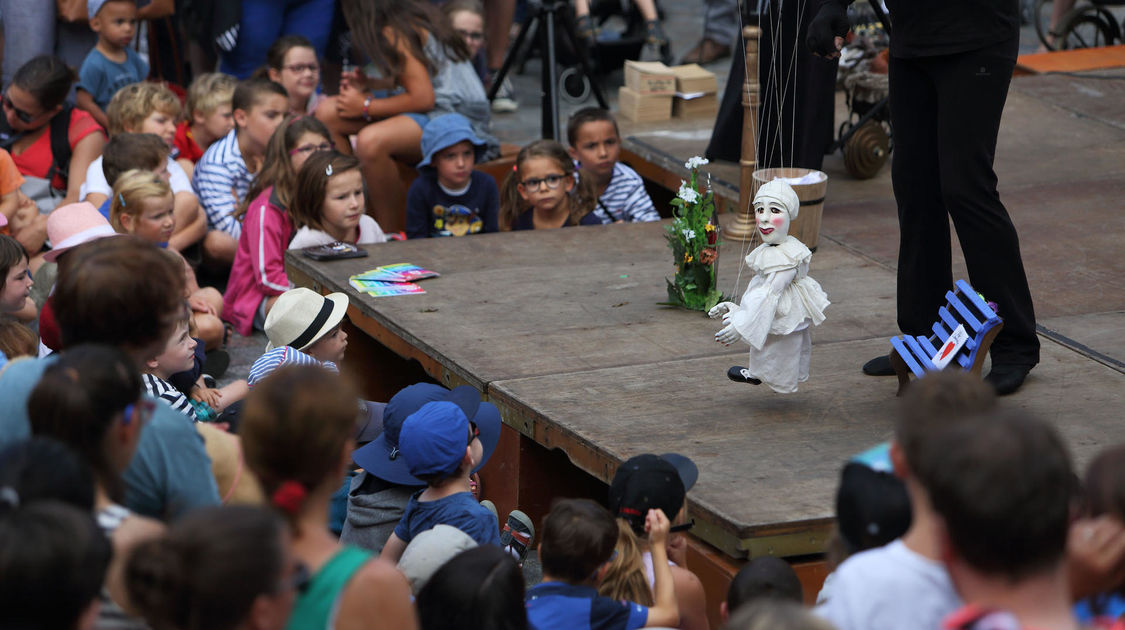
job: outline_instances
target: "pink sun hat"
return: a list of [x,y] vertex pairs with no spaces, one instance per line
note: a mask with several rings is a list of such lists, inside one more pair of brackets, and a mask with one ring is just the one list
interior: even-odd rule
[[47,236],[53,248],[44,254],[44,261],[53,262],[64,252],[76,246],[98,239],[113,236],[117,234],[102,214],[90,202],[80,202],[57,208],[47,216]]

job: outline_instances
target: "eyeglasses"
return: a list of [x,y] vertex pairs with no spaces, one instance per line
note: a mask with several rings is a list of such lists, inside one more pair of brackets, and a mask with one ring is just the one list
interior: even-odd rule
[[290,156],[302,153],[325,152],[333,149],[333,145],[328,142],[323,142],[325,143],[304,145],[297,147],[289,151]]
[[467,39],[473,41],[480,41],[484,39],[484,35],[483,32],[477,31],[472,31],[457,29],[456,31],[462,38]]
[[5,92],[0,98],[0,102],[2,102],[3,106],[13,111],[18,119],[23,123],[28,124],[38,116],[29,113],[16,107]]
[[545,183],[549,190],[554,190],[558,188],[567,175],[553,174],[542,178],[530,178],[522,181],[521,185],[527,189],[536,190],[541,190],[541,185]]
[[318,73],[320,69],[319,65],[314,63],[310,63],[306,64],[299,64],[283,65],[282,69],[296,73],[309,72]]
[[126,405],[123,414],[123,423],[127,425],[136,422],[137,426],[142,425],[150,419],[155,409],[155,403],[149,399],[142,398],[135,403]]
[[691,529],[694,525],[694,519],[692,519],[687,522],[682,524],[673,526],[669,528],[669,533],[683,532]]

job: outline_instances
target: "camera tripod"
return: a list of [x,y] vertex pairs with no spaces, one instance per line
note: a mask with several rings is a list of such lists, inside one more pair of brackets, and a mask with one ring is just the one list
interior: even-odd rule
[[518,34],[492,84],[487,95],[490,102],[494,99],[501,84],[507,76],[529,33],[534,31],[538,38],[539,46],[543,56],[543,67],[541,73],[541,92],[542,135],[544,139],[560,139],[558,83],[559,79],[556,50],[556,26],[561,23],[561,35],[568,39],[571,48],[577,52],[579,70],[589,83],[600,107],[609,110],[606,99],[586,62],[584,47],[578,45],[579,40],[570,21],[560,12],[568,8],[567,2],[557,0],[546,0],[539,2],[533,1],[528,5],[531,11],[521,24]]

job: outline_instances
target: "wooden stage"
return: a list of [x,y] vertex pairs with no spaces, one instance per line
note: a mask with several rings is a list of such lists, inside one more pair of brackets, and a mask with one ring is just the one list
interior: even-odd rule
[[[851,180],[837,155],[826,159],[829,187],[819,245],[810,270],[832,299],[825,324],[813,330],[812,379],[794,396],[726,380],[726,368],[744,362],[744,352],[712,341],[718,325],[701,314],[664,307],[666,279],[674,270],[660,224],[605,226],[394,243],[369,247],[369,258],[320,263],[289,255],[290,280],[320,290],[349,292],[351,321],[366,335],[353,335],[346,366],[364,378],[371,397],[385,396],[426,375],[449,386],[467,382],[500,407],[507,427],[497,454],[484,472],[484,491],[504,512],[518,506],[539,521],[554,496],[585,495],[604,500],[608,481],[621,461],[641,452],[681,452],[699,464],[700,478],[688,498],[695,523],[692,568],[702,574],[712,607],[725,595],[720,582],[746,558],[767,554],[798,558],[822,552],[831,527],[838,471],[850,456],[890,437],[896,406],[896,379],[864,377],[862,362],[888,350],[895,326],[896,215],[887,167],[872,181]],[[1060,427],[1080,467],[1104,445],[1125,441],[1125,263],[1118,243],[1125,230],[1125,104],[1119,82],[1070,75],[1042,75],[1013,81],[996,157],[1001,194],[1017,226],[1039,319],[1043,359],[1020,391],[1000,404],[1030,409]],[[663,128],[623,125],[624,156],[651,180],[678,185],[683,159],[703,151],[710,123],[674,123]],[[386,263],[411,262],[439,271],[443,277],[422,282],[426,295],[376,299],[349,290],[346,277]],[[739,296],[749,278],[738,278],[743,245],[727,241],[720,251],[720,289]],[[719,181],[738,182],[733,166],[710,164],[719,194],[733,192]],[[802,574],[807,586],[817,582],[815,566]],[[954,258],[955,276],[966,277],[962,260]]]

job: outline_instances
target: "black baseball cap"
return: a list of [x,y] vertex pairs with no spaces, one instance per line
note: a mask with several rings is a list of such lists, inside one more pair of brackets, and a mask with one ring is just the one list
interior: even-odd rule
[[609,498],[609,508],[615,517],[625,519],[636,533],[643,535],[646,515],[649,509],[661,509],[669,520],[675,519],[684,503],[687,491],[693,487],[698,478],[698,468],[688,457],[670,452],[664,455],[644,454],[633,457],[620,465],[610,485]]

